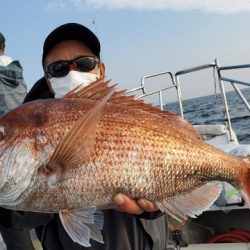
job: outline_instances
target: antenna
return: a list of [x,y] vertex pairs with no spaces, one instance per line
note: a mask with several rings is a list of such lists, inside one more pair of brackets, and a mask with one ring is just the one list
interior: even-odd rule
[[[94,32],[98,38],[99,40],[99,35],[97,23],[95,18],[92,19],[92,24],[94,28],[93,27]],[[100,58],[102,58],[102,49],[100,52]]]

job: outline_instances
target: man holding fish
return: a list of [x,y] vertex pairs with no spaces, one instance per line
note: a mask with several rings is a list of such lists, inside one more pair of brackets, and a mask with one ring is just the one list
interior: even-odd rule
[[225,181],[238,187],[248,206],[250,202],[250,161],[249,157],[234,157],[204,142],[203,138],[193,126],[176,114],[152,106],[125,94],[126,90],[116,91],[115,86],[104,80],[105,70],[104,64],[100,60],[100,44],[95,35],[84,26],[72,23],[63,25],[54,30],[45,40],[42,60],[45,76],[36,83],[27,96],[24,104],[4,115],[0,120],[0,205],[22,211],[30,211],[55,214],[54,219],[48,224],[42,234],[43,244],[46,249],[84,249],[80,245],[94,249],[166,249],[167,230],[165,217],[157,208],[183,223],[189,217],[195,217],[210,207],[218,197],[222,189],[221,182]]
[[[36,83],[25,98],[25,102],[39,99],[54,98],[61,98],[70,91],[79,86],[84,87],[96,80],[105,77],[105,66],[100,57],[100,44],[98,38],[88,29],[82,25],[74,23],[68,23],[57,28],[49,34],[44,43],[42,60],[45,76]],[[139,250],[154,249],[156,250],[165,249],[167,244],[167,224],[165,214],[159,211],[154,204],[144,199],[134,200],[122,194],[117,194],[113,199],[116,209],[110,209],[104,210],[104,228],[103,230],[104,244],[94,241],[91,242],[91,247],[86,248],[95,250],[100,249]],[[73,242],[64,229],[60,221],[59,216],[55,214],[53,219],[43,227],[37,229],[42,237],[41,241],[44,249],[85,249],[85,247]],[[39,215],[31,215],[35,218],[40,216]]]

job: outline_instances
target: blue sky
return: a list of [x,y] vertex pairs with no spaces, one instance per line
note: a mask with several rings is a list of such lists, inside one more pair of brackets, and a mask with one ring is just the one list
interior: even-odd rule
[[[55,27],[67,22],[78,22],[87,26],[96,33],[102,43],[102,59],[106,65],[106,72],[107,78],[119,83],[121,88],[130,89],[139,85],[142,76],[169,70],[173,72],[186,68],[212,62],[217,57],[222,65],[230,65],[250,63],[250,0],[134,0],[60,0],[56,1],[50,0],[5,0],[1,1],[0,30],[6,37],[6,53],[14,59],[19,59],[24,69],[24,76],[29,89],[43,74],[41,63],[42,47],[45,38]],[[195,97],[201,93],[199,91],[207,89],[207,83],[197,83],[200,89],[196,91],[187,85],[185,91],[188,98]],[[200,77],[197,81],[204,81]],[[158,84],[163,87],[163,82]]]

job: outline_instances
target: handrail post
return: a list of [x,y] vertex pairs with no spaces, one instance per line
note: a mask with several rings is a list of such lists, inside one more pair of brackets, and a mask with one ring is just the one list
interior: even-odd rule
[[160,89],[159,94],[160,108],[162,111],[163,109],[163,103],[162,96],[162,92]]
[[184,118],[184,113],[183,108],[182,97],[180,85],[178,75],[175,75],[175,83],[177,91],[177,94],[179,106],[181,117]]
[[226,115],[227,123],[229,131],[230,141],[234,141],[232,134],[232,127],[231,122],[227,100],[225,92],[224,83],[221,79],[221,76],[219,63],[217,59],[215,59],[216,68],[219,82],[220,90],[221,90],[222,98],[224,103]]
[[141,81],[141,85],[143,94],[146,94],[145,85],[145,78],[147,77],[143,76],[145,77],[142,77]]

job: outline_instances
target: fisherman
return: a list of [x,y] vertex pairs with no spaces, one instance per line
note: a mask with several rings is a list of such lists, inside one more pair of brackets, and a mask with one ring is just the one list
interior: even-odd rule
[[[23,70],[21,65],[18,60],[13,61],[13,59],[5,54],[5,38],[1,32],[0,35],[0,117],[12,109],[16,107],[22,103],[25,96],[27,92],[27,88],[23,76]],[[0,208],[0,230],[4,241],[6,245],[8,250],[33,250],[34,248],[31,239],[29,230],[23,229],[12,229],[10,223],[10,219],[13,215],[11,210]]]
[[[50,33],[44,42],[42,60],[42,64],[45,76],[36,82],[25,98],[25,102],[31,101],[36,99],[59,98],[63,97],[66,93],[78,86],[86,86],[97,79],[105,77],[105,66],[100,57],[100,42],[93,32],[81,24],[73,23],[67,23],[57,28]],[[165,214],[158,210],[156,206],[147,200],[141,199],[137,201],[118,193],[114,198],[114,202],[116,206],[116,210],[110,209],[104,210],[104,227],[103,231],[104,241],[104,245],[95,241],[91,241],[91,247],[85,248],[91,250],[97,250],[101,249],[110,250],[135,250],[139,249],[143,250],[152,249],[157,250],[166,249],[167,245],[167,224]],[[55,214],[52,220],[43,227],[39,227],[37,231],[43,247],[45,249],[53,250],[58,249],[86,249],[83,247],[73,242],[64,229],[57,214]]]

